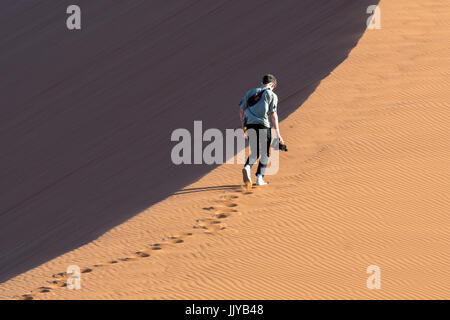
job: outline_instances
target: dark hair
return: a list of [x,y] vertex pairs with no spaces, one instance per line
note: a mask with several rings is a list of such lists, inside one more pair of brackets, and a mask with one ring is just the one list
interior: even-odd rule
[[262,83],[265,85],[269,83],[274,83],[275,85],[277,84],[277,80],[274,75],[270,74],[268,74],[264,76],[262,80]]

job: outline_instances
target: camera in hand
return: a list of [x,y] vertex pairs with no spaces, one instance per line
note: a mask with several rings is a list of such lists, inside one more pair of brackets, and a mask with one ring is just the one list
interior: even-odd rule
[[287,152],[288,150],[286,144],[281,144],[280,142],[279,146],[279,150],[281,150]]

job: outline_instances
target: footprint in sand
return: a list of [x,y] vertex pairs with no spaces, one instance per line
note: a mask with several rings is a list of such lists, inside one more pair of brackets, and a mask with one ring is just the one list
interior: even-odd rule
[[63,280],[55,281],[50,282],[55,286],[58,287],[66,287],[67,285],[67,279]]
[[228,216],[238,214],[236,215],[240,215],[239,211],[235,209],[232,208],[234,207],[218,207],[214,209],[214,213],[213,215],[214,217],[218,215],[219,214],[227,214]]
[[222,230],[226,228],[226,224],[224,223],[220,220],[209,218],[205,218],[207,219],[199,219],[196,221],[196,225],[194,225],[194,228],[198,228],[203,229],[206,233],[210,233],[217,232],[217,231]]
[[217,213],[213,216],[218,219],[225,219],[229,217],[230,215],[231,217],[231,213]]
[[219,206],[224,207],[231,208],[239,206],[235,203],[229,200],[220,200],[216,202],[220,203],[219,204]]
[[60,272],[62,273],[53,274],[52,277],[54,278],[58,278],[56,279],[60,278],[63,278],[69,275],[65,272]]
[[168,238],[167,242],[171,244],[179,244],[184,243],[184,240],[182,238],[175,236],[172,236],[168,237]]
[[221,209],[216,211],[213,217],[219,219],[225,219],[231,216],[233,216],[238,215],[238,216],[242,215],[242,213],[235,209],[227,208],[223,209]]
[[223,200],[227,200],[225,201],[237,199],[240,197],[236,195],[222,195],[220,199]]
[[135,258],[127,257],[123,258],[119,258],[119,260],[123,262],[132,261],[137,260]]
[[163,249],[162,248],[160,244],[154,244],[150,245],[150,248],[149,248],[138,251],[135,252],[135,255],[140,258],[147,258],[151,256],[153,253],[153,255],[157,253],[155,252]]
[[150,256],[150,254],[140,251],[137,251],[135,254],[140,257],[143,258],[151,257]]
[[242,186],[241,185],[241,189],[240,192],[245,195],[252,194],[253,192],[251,191],[253,186],[250,183]]
[[187,233],[177,234],[167,237],[167,240],[165,240],[167,243],[172,244],[180,244],[185,242],[185,238],[193,235],[193,234],[189,232]]
[[39,293],[47,293],[51,291],[51,288],[49,287],[40,287],[38,290]]
[[189,232],[190,233],[187,233],[179,234],[167,237],[167,239],[163,239],[163,243],[158,243],[152,244],[151,243],[150,248],[138,251],[135,254],[139,257],[146,258],[144,257],[149,257],[151,252],[153,253],[151,254],[156,254],[156,252],[161,250],[165,247],[169,245],[178,244],[184,243],[183,237],[184,238],[188,236],[192,236],[193,234]]

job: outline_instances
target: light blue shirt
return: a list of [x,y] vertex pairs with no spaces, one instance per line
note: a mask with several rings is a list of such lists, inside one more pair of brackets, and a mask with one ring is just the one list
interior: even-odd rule
[[[264,89],[263,87],[259,87],[248,91],[245,96],[241,99],[240,104],[240,109],[245,110],[244,117],[247,124],[261,124],[266,127],[270,128],[270,124],[269,117],[270,114],[277,111],[278,97],[273,91],[269,89]],[[247,101],[248,103],[249,98],[263,90],[265,90],[260,100],[256,104],[252,106],[248,106]]]

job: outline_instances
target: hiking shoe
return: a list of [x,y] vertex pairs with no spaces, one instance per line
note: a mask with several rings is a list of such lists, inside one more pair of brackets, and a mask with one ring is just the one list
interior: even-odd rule
[[256,185],[267,185],[268,183],[264,181],[262,176],[260,175],[258,175],[256,181]]
[[252,184],[251,175],[250,167],[249,166],[245,166],[242,170],[244,184],[250,185]]

